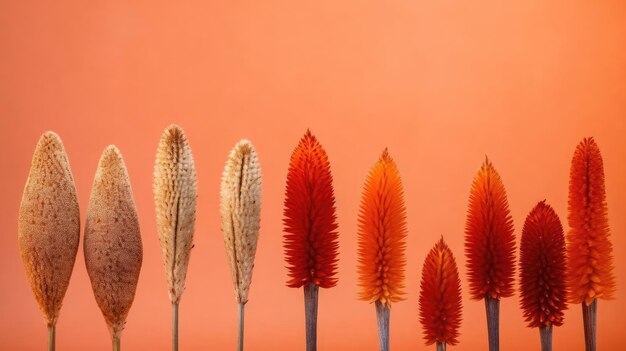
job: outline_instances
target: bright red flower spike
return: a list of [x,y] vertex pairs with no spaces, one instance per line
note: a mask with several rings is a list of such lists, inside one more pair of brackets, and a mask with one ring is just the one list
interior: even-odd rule
[[472,186],[466,222],[465,237],[465,252],[467,259],[467,264],[471,297],[476,300],[488,297],[497,299],[514,295],[513,284],[515,268],[515,237],[513,231],[513,224],[509,209],[506,193],[501,178],[487,158],[474,180]]
[[380,158],[371,170],[365,183],[362,195],[358,220],[358,266],[360,293],[360,299],[371,302],[379,302],[386,306],[403,299],[405,258],[406,216],[401,179],[396,165],[385,149]]
[[286,194],[284,205],[284,247],[290,278],[287,283],[288,287],[298,288],[312,283],[326,289],[335,286],[337,282],[336,276],[338,248],[338,238],[335,208],[335,202],[329,163],[326,153],[313,135],[308,130],[292,154],[287,177]]
[[461,284],[454,256],[442,237],[430,251],[426,258],[423,266],[419,304],[420,310],[420,321],[423,327],[426,346],[438,342],[453,345],[458,343],[458,331],[461,321],[462,306],[461,301]]
[[524,224],[521,241],[520,268],[520,282],[521,304],[525,319],[529,327],[560,326],[563,322],[563,311],[567,309],[566,298],[567,293],[565,281],[566,273],[565,242],[562,225],[555,211],[544,200],[538,203],[528,215]]
[[610,241],[604,178],[603,161],[598,147],[593,138],[585,138],[577,147],[571,163],[569,190],[569,214],[568,219],[570,230],[567,236],[568,244],[568,284],[570,291],[570,303],[577,303],[585,302],[588,306],[595,298],[611,299],[615,290],[615,281],[613,273],[612,252],[612,246]]

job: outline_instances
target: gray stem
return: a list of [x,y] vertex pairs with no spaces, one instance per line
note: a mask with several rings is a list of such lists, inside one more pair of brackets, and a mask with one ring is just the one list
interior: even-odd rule
[[499,300],[488,296],[485,298],[485,302],[487,321],[488,333],[489,347],[489,351],[499,351]]
[[318,304],[318,300],[319,286],[314,284],[310,284],[304,287],[305,309],[306,333],[306,351],[317,351],[317,326]]
[[539,330],[540,331],[541,349],[543,351],[551,351],[552,349],[552,333],[553,327],[550,323],[550,325],[540,327]]
[[446,351],[446,343],[444,342],[437,342],[436,345],[436,350],[439,351]]
[[239,303],[238,306],[238,345],[237,350],[239,351],[243,351],[244,337],[244,310],[245,304],[243,303]]
[[589,305],[584,302],[582,303],[583,317],[584,328],[585,342],[585,347],[586,351],[596,351],[596,335],[597,313],[597,299],[593,299],[595,300]]
[[177,303],[172,303],[172,349],[173,351],[177,351],[178,349],[178,318],[179,304]]
[[389,332],[390,312],[390,308],[384,304],[378,301],[375,302],[377,315],[377,319],[379,342],[379,351],[389,351]]
[[48,351],[55,351],[55,344],[56,344],[55,340],[56,328],[55,324],[53,324],[48,326]]

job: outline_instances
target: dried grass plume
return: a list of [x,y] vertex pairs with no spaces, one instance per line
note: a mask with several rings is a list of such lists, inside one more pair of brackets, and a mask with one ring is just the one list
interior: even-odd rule
[[79,209],[74,181],[63,145],[58,135],[53,132],[46,132],[40,137],[33,156],[31,167],[24,191],[19,211],[18,228],[18,238],[21,255],[28,280],[48,326],[54,326],[58,318],[63,299],[71,277],[79,242],[80,232]]
[[104,151],[99,162],[92,188],[85,229],[84,252],[87,270],[96,300],[104,316],[112,336],[118,337],[124,326],[126,318],[134,298],[142,262],[142,244],[138,220],[128,175],[121,153],[115,146],[109,146]]
[[169,297],[172,303],[178,304],[185,287],[185,279],[191,250],[193,246],[193,240],[196,211],[196,200],[197,196],[196,175],[193,156],[188,142],[183,130],[175,124],[165,129],[162,135],[158,146],[154,170],[154,182],[153,186],[157,223],[157,228],[169,290]]
[[261,194],[262,186],[261,171],[256,152],[252,144],[246,140],[240,140],[232,150],[226,163],[222,177],[220,207],[223,234],[228,260],[231,270],[237,302],[244,305],[248,299],[249,286],[251,282],[260,224]]

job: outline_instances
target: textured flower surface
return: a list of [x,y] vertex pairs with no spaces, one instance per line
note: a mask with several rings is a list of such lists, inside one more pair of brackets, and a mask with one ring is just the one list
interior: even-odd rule
[[296,288],[310,284],[314,284],[324,288],[334,287],[337,283],[338,237],[335,209],[335,200],[329,161],[326,153],[316,138],[308,130],[292,153],[287,177],[286,194],[284,205],[284,248],[288,269],[289,279],[286,286]]
[[609,228],[604,177],[603,160],[596,142],[591,138],[586,138],[577,146],[571,163],[569,189],[569,210],[568,221],[570,229],[567,236],[569,298],[571,303],[578,303],[585,302],[588,306],[595,298],[611,299],[615,290],[615,279],[613,274],[612,251],[612,245],[609,239]]
[[460,326],[462,309],[461,298],[461,283],[454,256],[442,237],[430,251],[425,260],[422,272],[422,278],[420,286],[419,308],[420,312],[420,321],[423,327],[425,341],[427,345],[439,342],[454,345],[458,343],[458,330]]
[[405,242],[407,234],[406,221],[406,212],[404,203],[402,182],[396,164],[385,149],[380,158],[372,168],[365,183],[362,195],[358,220],[358,270],[360,291],[359,298],[371,302],[379,302],[387,306],[391,303],[402,300],[404,285],[406,260],[405,255]]
[[525,319],[529,327],[541,327],[550,325],[559,326],[563,324],[563,311],[567,308],[566,301],[567,294],[565,278],[566,274],[565,242],[563,230],[559,217],[551,207],[543,201],[537,204],[528,215],[523,227],[520,253],[520,279],[521,305]]
[[470,294],[472,298],[477,300],[489,297],[496,299],[512,296],[515,270],[515,238],[513,230],[513,224],[508,205],[506,192],[502,180],[490,161],[486,159],[474,180],[472,185],[466,222],[465,237],[465,250],[469,278]]

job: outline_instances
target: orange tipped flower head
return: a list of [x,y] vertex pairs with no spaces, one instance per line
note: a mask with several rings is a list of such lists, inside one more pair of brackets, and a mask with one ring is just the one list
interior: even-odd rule
[[544,200],[538,203],[528,215],[524,224],[521,241],[520,268],[520,274],[521,306],[523,310],[525,319],[529,327],[540,327],[552,325],[559,326],[563,324],[563,312],[566,308],[566,296],[565,275],[566,271],[565,250],[565,242],[562,225],[555,211]]
[[286,196],[284,204],[284,247],[290,278],[287,282],[287,286],[296,288],[310,284],[314,284],[324,288],[334,287],[337,282],[336,276],[338,248],[338,238],[335,208],[335,201],[329,162],[326,153],[314,136],[308,130],[292,154],[287,177]]
[[578,303],[585,302],[588,306],[595,298],[611,299],[615,290],[615,281],[613,273],[612,254],[612,246],[609,240],[609,231],[604,179],[603,161],[598,147],[593,138],[586,138],[577,147],[571,163],[569,188],[569,214],[568,219],[570,230],[567,236],[568,244],[568,283],[571,303]]
[[426,346],[438,342],[454,345],[458,343],[458,330],[460,325],[462,308],[461,301],[461,284],[454,256],[442,237],[430,251],[426,258],[423,266],[419,304],[420,310],[420,321],[423,327]]
[[499,175],[487,158],[474,179],[472,186],[466,222],[465,237],[465,249],[469,279],[471,297],[477,300],[489,297],[496,299],[503,297],[508,297],[513,294],[515,239],[513,231],[513,224],[509,209],[505,188]]
[[385,149],[382,155],[370,171],[364,186],[361,201],[358,222],[358,266],[360,293],[359,298],[366,301],[373,302],[377,301],[387,306],[403,299],[405,258],[405,239],[407,235],[405,206],[403,196],[403,189],[401,179],[396,164]]

